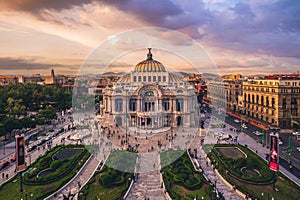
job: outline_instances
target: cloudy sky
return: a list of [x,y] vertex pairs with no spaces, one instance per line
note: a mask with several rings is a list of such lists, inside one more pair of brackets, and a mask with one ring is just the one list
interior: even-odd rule
[[[264,74],[294,72],[300,69],[300,1],[292,0],[251,0],[247,1],[229,0],[111,0],[70,0],[66,1],[58,0],[0,0],[0,74],[31,74],[35,73],[50,74],[50,69],[54,68],[56,73],[71,74],[78,73],[79,66],[87,59],[93,50],[107,40],[113,40],[115,36],[123,32],[146,27],[157,27],[178,31],[192,38],[204,48],[213,63],[217,65],[221,74],[237,73],[248,74]],[[133,66],[146,56],[147,50],[129,52],[125,55],[114,59],[113,67],[114,71],[122,71],[124,67]],[[179,70],[185,69],[189,62],[172,59],[174,55],[167,57],[163,51],[156,51],[155,58]],[[161,34],[161,38],[170,41],[179,48],[186,44],[170,34]],[[97,66],[106,65],[100,61],[107,58],[98,57]],[[150,40],[145,47],[153,45]]]

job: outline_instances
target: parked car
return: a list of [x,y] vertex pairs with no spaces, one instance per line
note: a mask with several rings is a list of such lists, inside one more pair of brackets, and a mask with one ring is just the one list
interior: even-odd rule
[[5,168],[9,165],[9,161],[6,161],[2,162],[0,166],[0,170],[1,170]]
[[35,145],[31,146],[28,150],[28,152],[30,152],[36,149],[37,147],[37,145]]
[[264,135],[263,134],[263,133],[258,131],[254,131],[253,133],[258,136]]
[[10,160],[11,162],[15,162],[16,161],[16,157],[15,156],[11,156]]
[[239,123],[240,123],[240,120],[236,119],[235,118],[234,122]]

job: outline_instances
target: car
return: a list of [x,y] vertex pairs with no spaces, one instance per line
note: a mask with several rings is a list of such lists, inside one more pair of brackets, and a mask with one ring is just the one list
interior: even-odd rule
[[297,147],[297,149],[300,153],[300,147]]
[[296,136],[299,135],[300,135],[300,133],[298,131],[295,131],[291,133]]
[[10,160],[11,162],[15,162],[16,161],[16,157],[15,156],[11,156]]
[[242,124],[241,127],[245,129],[247,129],[247,126],[244,124]]
[[282,145],[283,143],[283,142],[280,137],[278,140],[279,145]]
[[32,146],[26,151],[30,152],[36,149],[37,147],[37,145],[34,145]]
[[0,170],[4,169],[5,168],[9,165],[9,162],[7,161],[3,161],[5,162],[2,162],[0,166]]
[[239,123],[240,123],[240,120],[236,119],[235,118],[234,122]]
[[254,131],[253,133],[258,136],[264,135],[263,134],[263,133],[258,131]]

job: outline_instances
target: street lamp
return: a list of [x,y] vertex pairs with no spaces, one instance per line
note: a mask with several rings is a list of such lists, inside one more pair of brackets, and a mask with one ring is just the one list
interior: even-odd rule
[[127,104],[128,99],[127,94],[128,96],[128,89],[125,90],[126,93],[125,98],[126,98],[126,102],[125,115],[125,127],[126,131],[125,136],[126,145],[128,146],[128,135],[127,130],[128,132],[127,127],[127,121],[128,123],[127,119],[128,115],[127,117],[128,113],[128,102]]
[[3,155],[7,154],[5,152],[5,141],[3,141]]

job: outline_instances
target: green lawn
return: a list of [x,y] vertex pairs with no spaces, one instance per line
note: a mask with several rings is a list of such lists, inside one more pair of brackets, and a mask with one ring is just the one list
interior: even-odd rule
[[[196,198],[200,200],[203,196],[205,199],[214,199],[215,197],[212,186],[209,183],[200,172],[196,171],[195,170],[190,159],[185,151],[181,157],[171,164],[167,166],[162,169],[163,177],[164,182],[167,190],[172,199],[177,200],[187,200]],[[162,164],[169,161],[168,156],[174,157],[174,155],[182,154],[182,152],[168,151],[161,154],[161,160]]]
[[245,158],[245,156],[241,150],[239,148],[235,147],[216,147],[215,149],[223,156],[227,158],[237,159],[240,158]]
[[133,173],[135,168],[137,156],[137,153],[129,151],[122,151],[116,150],[111,153],[105,164],[109,167],[117,170],[126,172],[131,173]]
[[[291,199],[300,199],[300,188],[285,176],[279,172],[275,173],[268,168],[268,164],[264,160],[247,148],[239,145],[238,147],[247,154],[247,158],[229,159],[231,158],[226,157],[214,150],[208,155],[222,176],[229,182],[237,187],[241,191],[245,194],[249,194],[251,197],[256,198],[263,200],[267,200],[269,193],[269,198],[293,200]],[[259,171],[260,176],[251,176],[251,174],[246,175],[242,173],[240,168],[245,167],[246,168]],[[273,188],[273,183],[278,190],[280,191],[275,191]],[[216,147],[221,146],[234,146],[232,145],[226,145],[216,145]]]
[[[74,159],[79,159],[74,162],[70,159],[67,163],[72,164],[71,168],[67,172],[67,174],[62,176],[58,176],[54,173],[41,178],[36,178],[36,176],[29,177],[30,172],[29,171],[35,168],[41,170],[43,169],[40,168],[42,160],[49,160],[55,152],[59,151],[63,147],[58,146],[40,158],[30,166],[26,169],[28,170],[22,173],[28,177],[23,177],[23,192],[20,192],[20,174],[17,175],[8,182],[4,184],[0,187],[0,199],[8,199],[9,194],[9,200],[15,200],[26,199],[26,194],[28,200],[33,199],[43,199],[57,190],[64,185],[73,177],[86,161],[90,155],[90,153],[82,148],[82,154],[78,154],[78,157],[74,155]],[[63,168],[68,164],[62,164],[62,168],[66,169],[68,168]],[[75,146],[65,146],[71,148]],[[60,170],[55,172],[60,173]]]

